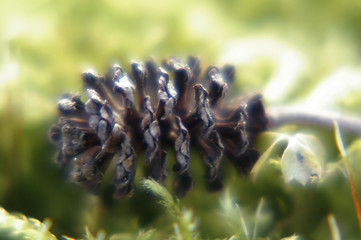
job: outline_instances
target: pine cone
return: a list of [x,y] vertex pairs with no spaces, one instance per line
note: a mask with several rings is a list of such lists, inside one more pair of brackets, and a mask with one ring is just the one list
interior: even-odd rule
[[167,175],[167,153],[163,150],[170,146],[174,148],[176,154],[173,169],[179,177],[175,187],[178,194],[183,195],[192,185],[192,179],[189,173],[190,156],[190,145],[194,146],[202,153],[207,171],[208,185],[214,189],[221,187],[221,176],[220,169],[224,152],[230,158],[240,172],[247,173],[258,158],[258,152],[251,148],[252,139],[266,128],[267,120],[260,94],[253,94],[229,101],[223,101],[229,86],[234,80],[235,71],[233,66],[228,65],[220,69],[211,65],[205,72],[205,78],[199,78],[201,72],[199,58],[189,57],[186,64],[175,57],[163,62],[159,68],[153,60],[146,62],[131,62],[132,78],[118,65],[113,66],[105,76],[89,71],[82,74],[88,98],[85,103],[81,101],[80,94],[65,94],[57,104],[60,116],[57,124],[52,126],[49,133],[51,141],[59,147],[55,162],[61,165],[68,164],[72,167],[72,180],[96,194],[108,165],[115,159],[114,188],[114,197],[122,197],[132,191],[135,172],[135,155],[145,148],[145,164],[148,174],[157,181],[163,181]]

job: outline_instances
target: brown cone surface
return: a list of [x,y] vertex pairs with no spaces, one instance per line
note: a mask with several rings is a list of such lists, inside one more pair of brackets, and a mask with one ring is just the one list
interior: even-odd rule
[[164,61],[159,68],[154,61],[145,62],[132,62],[130,76],[118,65],[113,66],[105,76],[91,72],[84,72],[82,76],[88,97],[84,104],[79,94],[64,94],[58,103],[59,117],[58,123],[51,127],[49,135],[52,142],[58,146],[56,161],[61,165],[68,164],[72,166],[72,180],[96,194],[104,174],[111,161],[115,159],[114,183],[114,197],[122,197],[132,192],[135,173],[135,165],[136,153],[142,150],[146,151],[144,163],[151,177],[158,181],[163,181],[168,173],[168,161],[165,149],[173,148],[176,155],[173,170],[179,176],[175,186],[177,193],[184,194],[192,185],[192,179],[189,170],[191,156],[190,149],[191,144],[202,153],[207,171],[208,184],[212,188],[218,188],[222,185],[220,168],[225,154],[232,161],[240,172],[248,172],[258,158],[258,154],[251,146],[251,140],[266,128],[267,120],[260,94],[252,94],[233,100],[225,99],[230,84],[234,81],[235,71],[233,66],[227,65],[220,69],[214,66],[208,67],[202,79],[199,58],[189,57],[186,63],[174,58]]

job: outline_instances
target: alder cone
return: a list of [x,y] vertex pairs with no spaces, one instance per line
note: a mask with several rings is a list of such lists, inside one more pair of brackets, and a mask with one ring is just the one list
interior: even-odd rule
[[108,165],[113,162],[115,168],[113,184],[115,197],[122,197],[132,192],[135,173],[135,160],[138,152],[145,149],[145,160],[141,159],[150,177],[160,182],[167,178],[167,154],[165,149],[173,148],[175,152],[175,163],[172,170],[179,176],[174,188],[179,195],[183,195],[191,187],[193,182],[189,172],[191,153],[190,145],[202,153],[207,173],[207,182],[210,189],[217,189],[222,186],[220,169],[225,155],[231,160],[240,172],[247,174],[258,158],[258,152],[251,147],[253,138],[266,128],[267,122],[261,94],[255,93],[233,99],[224,99],[230,86],[234,80],[235,71],[233,66],[227,65],[220,69],[214,66],[208,67],[202,78],[199,58],[189,57],[187,61],[183,62],[177,58],[171,58],[162,62],[159,68],[153,59],[145,63],[139,62],[131,62],[131,72],[129,76],[119,65],[114,65],[105,76],[89,71],[82,73],[85,88],[88,96],[86,102],[82,101],[79,93],[64,94],[58,103],[59,117],[57,124],[52,126],[49,133],[51,141],[58,146],[56,162],[62,166],[66,164],[71,166],[71,179],[93,193],[97,193]]

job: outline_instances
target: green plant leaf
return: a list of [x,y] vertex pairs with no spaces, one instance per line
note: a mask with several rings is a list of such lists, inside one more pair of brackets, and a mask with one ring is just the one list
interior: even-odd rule
[[284,134],[272,133],[275,134],[276,134],[277,138],[276,139],[271,145],[260,157],[256,163],[251,171],[252,176],[253,174],[253,179],[255,179],[258,174],[260,170],[266,162],[266,161],[270,159],[270,156],[275,147],[280,141],[285,140],[289,138],[289,136]]

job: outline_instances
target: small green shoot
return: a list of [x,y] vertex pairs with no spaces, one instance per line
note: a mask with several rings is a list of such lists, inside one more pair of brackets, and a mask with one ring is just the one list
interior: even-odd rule
[[258,224],[258,220],[260,219],[261,215],[261,211],[263,206],[264,200],[265,199],[261,198],[258,204],[255,216],[256,217],[255,222],[253,233],[253,235],[252,240],[256,240],[256,236]]
[[159,203],[164,206],[173,217],[175,217],[176,222],[173,225],[174,230],[175,234],[174,238],[178,240],[194,240],[198,239],[197,225],[198,227],[197,221],[194,221],[192,211],[184,209],[181,206],[179,199],[173,197],[166,188],[160,185],[159,183],[152,179],[145,179],[141,181],[141,184],[144,188],[152,193],[160,199]]
[[355,188],[355,186],[351,169],[349,163],[346,151],[343,144],[341,135],[339,127],[336,121],[334,121],[334,126],[335,132],[334,130],[335,136],[335,140],[340,153],[342,158],[344,161],[348,175],[350,183],[353,200],[355,207],[358,220],[359,224],[360,231],[361,233],[361,214],[359,202]]
[[299,236],[295,234],[292,234],[294,235],[284,238],[280,239],[282,240],[299,240]]
[[274,142],[271,145],[260,157],[256,163],[251,171],[252,176],[253,174],[253,179],[255,179],[258,174],[259,173],[261,168],[266,162],[270,157],[271,154],[275,147],[279,142],[283,140],[287,140],[289,137],[288,135],[284,134],[280,134],[276,133],[277,137],[278,136]]
[[154,180],[152,179],[145,179],[141,181],[141,184],[145,190],[149,191],[161,200],[158,202],[162,205],[171,213],[175,216],[180,216],[181,214],[181,210],[179,200],[174,198],[166,188]]
[[341,240],[341,236],[340,231],[337,224],[335,217],[333,214],[329,214],[327,218],[328,223],[330,230],[331,236],[331,240]]
[[137,237],[137,240],[150,240],[154,239],[154,236],[156,231],[155,229],[151,229],[146,231],[144,230],[140,230]]

